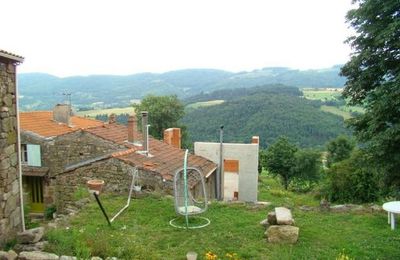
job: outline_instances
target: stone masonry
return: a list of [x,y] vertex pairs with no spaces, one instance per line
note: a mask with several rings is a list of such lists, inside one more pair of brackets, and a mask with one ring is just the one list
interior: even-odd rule
[[14,237],[16,233],[22,229],[22,224],[20,204],[18,159],[17,132],[17,118],[16,95],[16,68],[15,61],[1,56],[2,52],[0,52],[0,137],[0,246]]
[[[33,144],[37,144],[41,146],[41,155],[42,167],[47,167],[49,170],[45,180],[44,191],[44,203],[46,207],[54,204],[61,205],[57,200],[56,195],[63,196],[64,193],[57,192],[56,189],[58,181],[56,181],[58,175],[63,173],[66,166],[71,165],[116,151],[124,147],[94,136],[83,131],[78,131],[51,138],[44,138],[29,132],[21,131],[21,143]],[[62,202],[66,198],[60,198]]]

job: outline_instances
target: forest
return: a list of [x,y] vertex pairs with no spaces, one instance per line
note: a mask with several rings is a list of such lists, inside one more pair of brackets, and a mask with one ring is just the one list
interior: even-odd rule
[[233,89],[221,90],[207,94],[203,94],[185,100],[185,104],[190,103],[224,98],[225,102],[217,105],[187,110],[182,122],[187,127],[191,141],[217,141],[219,137],[219,127],[224,124],[224,141],[229,142],[249,142],[251,136],[256,135],[260,136],[262,147],[266,147],[280,136],[287,136],[290,141],[302,147],[321,147],[329,140],[341,134],[346,134],[350,132],[345,128],[343,118],[320,110],[319,107],[324,103],[316,100],[308,100],[304,98],[298,88],[279,85],[268,85],[245,89]]

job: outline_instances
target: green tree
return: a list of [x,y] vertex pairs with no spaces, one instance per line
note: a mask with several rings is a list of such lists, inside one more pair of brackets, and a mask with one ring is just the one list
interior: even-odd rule
[[321,153],[315,150],[311,149],[298,149],[294,155],[295,159],[295,166],[291,169],[293,178],[293,182],[295,185],[297,190],[305,191],[311,189],[314,184],[318,182],[321,176]]
[[285,189],[288,189],[290,182],[293,178],[294,173],[292,169],[296,166],[296,161],[294,156],[298,149],[297,146],[289,142],[289,140],[285,137],[279,137],[276,142],[269,146],[266,152],[265,157],[265,167],[269,172],[275,176],[280,176],[283,185]]
[[[171,127],[180,127],[179,121],[184,115],[184,106],[179,100],[176,95],[162,96],[148,95],[142,99],[141,103],[133,105],[140,124],[141,120],[141,111],[148,111],[149,115],[148,118],[148,122],[151,126],[149,129],[149,134],[158,139],[162,139],[164,130]],[[183,136],[187,135],[184,132],[182,135]]]
[[329,168],[332,164],[343,160],[349,158],[351,153],[355,146],[355,142],[348,137],[343,135],[341,135],[336,138],[330,141],[327,145],[327,149],[328,153],[327,158],[327,165]]
[[392,184],[400,184],[400,39],[400,0],[353,0],[359,7],[348,12],[347,20],[356,32],[354,36],[347,39],[353,50],[350,61],[342,68],[341,73],[347,80],[343,94],[354,105],[362,105],[365,109],[365,113],[354,118],[349,123],[353,128],[358,139],[365,143],[365,147],[373,154],[373,158],[384,170],[387,174],[387,181]]

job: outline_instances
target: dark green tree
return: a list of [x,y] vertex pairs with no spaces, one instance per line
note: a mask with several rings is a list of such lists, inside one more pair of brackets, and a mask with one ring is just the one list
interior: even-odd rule
[[347,20],[356,33],[347,40],[353,50],[350,61],[342,68],[341,73],[347,80],[343,94],[354,105],[362,105],[365,109],[365,113],[349,121],[359,140],[365,143],[365,147],[373,154],[374,161],[378,163],[387,174],[387,181],[392,184],[400,185],[400,39],[400,0],[353,0],[359,7],[348,12]]
[[299,190],[306,191],[311,189],[319,180],[321,176],[321,153],[315,150],[311,149],[300,149],[294,154],[295,160],[295,166],[291,169],[293,178],[294,178],[293,182],[295,187],[291,187]]
[[341,135],[327,143],[327,149],[328,152],[327,157],[327,165],[329,168],[332,164],[343,160],[349,158],[351,153],[355,146],[355,142],[348,137],[344,135]]
[[[133,105],[140,124],[141,120],[141,111],[147,111],[149,114],[148,118],[148,122],[151,126],[149,129],[149,134],[158,139],[162,139],[164,130],[168,128],[175,127],[180,127],[179,120],[183,117],[184,113],[184,107],[176,95],[162,96],[148,95],[142,99],[141,103]],[[186,135],[183,132],[182,136]]]
[[269,172],[275,176],[279,176],[285,189],[287,189],[290,183],[293,178],[295,173],[292,169],[296,166],[295,154],[298,150],[297,146],[289,142],[289,140],[285,137],[279,137],[276,142],[269,146],[266,151],[265,158],[265,167]]

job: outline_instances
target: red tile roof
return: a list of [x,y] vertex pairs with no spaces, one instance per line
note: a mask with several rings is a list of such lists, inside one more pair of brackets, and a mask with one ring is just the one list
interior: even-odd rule
[[[125,152],[121,152],[117,154],[113,154],[113,157],[117,158],[127,163],[143,169],[158,172],[165,180],[171,180],[177,170],[183,166],[184,154],[184,150],[176,148],[159,140],[149,137],[149,150],[150,156],[146,156],[133,151],[134,146],[126,142],[127,138],[127,127],[119,124],[109,124],[93,128],[85,129],[84,131],[91,133],[106,140],[114,142],[114,143],[123,144],[130,148],[130,149]],[[217,165],[214,163],[200,156],[190,154],[188,158],[188,166],[195,167],[202,171],[205,176],[216,169]],[[135,136],[141,136],[138,132]],[[136,150],[140,150],[137,147]]]
[[63,123],[59,123],[53,120],[53,112],[49,111],[35,111],[33,112],[20,112],[20,126],[22,130],[32,132],[44,137],[50,137],[57,136],[72,132],[80,129],[84,129],[104,125],[104,123],[100,121],[76,116],[71,116],[71,127]]

